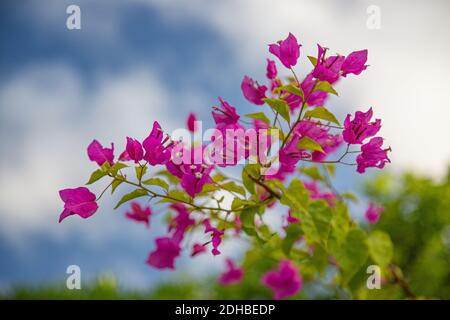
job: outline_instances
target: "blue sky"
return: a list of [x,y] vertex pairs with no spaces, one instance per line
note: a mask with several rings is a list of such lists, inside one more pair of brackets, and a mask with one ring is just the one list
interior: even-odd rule
[[[339,97],[330,99],[330,104],[339,115],[371,106],[384,123],[382,133],[393,147],[391,170],[397,171],[410,168],[440,177],[450,158],[448,143],[443,146],[440,139],[450,136],[447,120],[450,114],[443,101],[449,101],[450,86],[447,78],[449,46],[446,33],[450,24],[445,16],[449,6],[444,0],[428,6],[426,2],[352,1],[338,4],[332,1],[150,1],[2,1],[0,13],[0,145],[3,151],[0,160],[0,289],[19,283],[37,284],[48,281],[64,281],[66,266],[78,263],[87,279],[105,271],[115,272],[125,287],[147,287],[162,279],[172,279],[174,273],[151,270],[143,262],[153,246],[153,236],[164,233],[157,221],[151,231],[123,219],[123,211],[111,211],[115,198],[102,200],[102,208],[91,220],[71,219],[58,226],[57,218],[62,206],[56,191],[61,188],[81,185],[95,168],[85,155],[85,147],[94,137],[105,143],[115,142],[118,150],[122,149],[127,135],[142,138],[147,135],[153,120],[159,120],[169,131],[183,125],[189,111],[195,111],[210,125],[210,109],[218,95],[226,98],[243,114],[258,110],[243,99],[239,87],[244,73],[261,80],[264,76],[267,44],[285,37],[290,30],[302,41],[302,56],[315,55],[317,41],[342,54],[368,47],[370,69],[359,77],[350,77],[338,85]],[[66,6],[77,3],[81,8],[82,30],[66,30]],[[340,171],[337,184],[344,188],[359,188],[362,178],[347,168]],[[382,15],[381,30],[368,30],[366,8],[372,4],[379,5]],[[196,263],[208,261],[212,272],[221,267],[223,258],[199,257]],[[187,259],[182,260],[185,272],[202,273]],[[307,59],[296,68],[299,74],[307,72]],[[235,244],[230,244],[225,254],[238,255]]]

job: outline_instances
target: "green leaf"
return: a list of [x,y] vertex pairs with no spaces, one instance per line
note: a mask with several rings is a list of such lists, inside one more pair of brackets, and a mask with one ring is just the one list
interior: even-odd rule
[[256,119],[256,120],[260,120],[268,124],[270,124],[270,119],[262,112],[258,112],[256,113],[246,114],[245,116],[249,118]]
[[304,167],[300,169],[300,171],[311,178],[315,180],[323,181],[325,180],[318,168],[319,167],[313,166],[309,166],[311,167]]
[[234,198],[231,205],[231,209],[234,210],[235,210],[243,206],[243,203],[241,199],[237,197],[234,197]]
[[240,218],[242,226],[242,230],[247,234],[251,236],[254,236],[259,237],[255,229],[254,217],[255,217],[256,212],[255,208],[248,208],[250,209],[245,209],[241,211],[240,216]]
[[141,181],[142,178],[145,174],[147,170],[147,166],[136,166],[135,168],[136,176],[139,181]]
[[196,195],[199,196],[207,196],[208,194],[208,193],[219,190],[219,187],[215,184],[209,183],[204,185],[201,192]]
[[376,230],[369,235],[368,241],[370,257],[382,268],[387,266],[391,262],[393,255],[393,245],[390,238],[388,234],[382,231]]
[[301,222],[302,229],[305,235],[305,238],[308,244],[320,244],[327,248],[329,234],[331,229],[331,221],[333,217],[333,213],[331,209],[325,201],[322,200],[318,201],[314,201],[309,205],[308,209],[305,214],[301,216]]
[[303,98],[304,96],[303,90],[298,87],[291,84],[287,84],[289,85],[282,86],[275,89],[276,92],[281,92],[285,91],[301,97]]
[[341,197],[349,200],[355,203],[358,203],[358,199],[356,195],[354,193],[350,192],[345,192],[341,194]]
[[281,184],[279,186],[283,192],[280,201],[282,204],[286,205],[291,208],[294,214],[304,211],[308,204],[309,198],[309,194],[300,180],[295,177],[291,182],[288,188],[284,188]]
[[159,178],[151,178],[141,182],[144,183],[142,184],[149,185],[158,186],[162,188],[167,191],[169,188],[169,184],[165,181]]
[[120,162],[116,162],[110,169],[109,167],[109,172],[113,174],[113,175],[117,174],[118,171],[124,168],[128,167],[129,166],[125,164]]
[[255,185],[254,181],[247,176],[250,175],[256,179],[260,178],[260,166],[257,164],[249,164],[244,167],[244,168],[242,172],[242,179],[244,187],[250,192],[248,193],[255,194],[256,192]]
[[328,241],[328,248],[332,254],[336,254],[339,250],[342,244],[346,237],[350,227],[350,218],[347,205],[343,202],[337,201],[334,208],[333,213],[333,217],[331,221],[331,230],[330,235]]
[[299,141],[297,145],[297,148],[307,150],[314,151],[318,151],[324,153],[325,153],[320,144],[317,143],[317,142],[306,136],[303,136]]
[[115,178],[112,183],[111,186],[112,186],[111,190],[111,194],[113,194],[115,190],[116,190],[118,186],[124,182],[124,180],[120,178]]
[[175,202],[179,202],[192,203],[192,199],[183,191],[179,190],[172,190],[166,195],[172,199],[164,198],[157,202],[159,203],[170,202],[172,203]]
[[97,181],[107,175],[107,172],[106,172],[101,169],[96,169],[91,175],[87,183],[85,184],[87,185],[91,184]]
[[137,189],[123,196],[122,198],[117,204],[114,209],[116,209],[121,205],[126,202],[139,197],[146,196],[148,195],[147,191],[146,191],[142,189]]
[[245,209],[241,211],[240,216],[241,222],[243,227],[250,228],[255,228],[255,224],[254,219],[256,212],[255,208],[248,208],[250,209]]
[[180,182],[179,178],[173,175],[169,172],[168,171],[163,169],[157,172],[156,171],[156,175],[165,176],[167,178],[170,183],[174,184],[178,184]]
[[245,197],[246,195],[245,189],[241,186],[237,185],[235,182],[231,181],[224,184],[220,185],[220,189],[221,188],[228,191],[237,193]]
[[329,82],[323,81],[318,81],[315,87],[313,88],[316,90],[322,91],[334,94],[334,95],[338,95],[337,91],[333,88]]
[[316,66],[317,62],[317,58],[312,56],[308,56],[308,58],[312,64],[312,65]]
[[305,117],[316,118],[321,119],[332,122],[338,125],[340,125],[339,121],[338,120],[333,113],[332,113],[324,107],[320,106],[318,106],[311,110],[309,110],[305,113]]
[[282,244],[282,250],[289,258],[290,252],[295,242],[299,239],[302,234],[302,229],[299,223],[292,223],[287,226],[285,230],[286,232],[286,237],[283,239]]
[[333,177],[335,177],[336,166],[333,164],[325,164],[324,166],[328,173]]
[[352,278],[365,263],[368,257],[369,248],[366,234],[359,228],[356,228],[349,231],[336,257],[342,273],[342,282],[345,286]]
[[266,98],[262,100],[267,103],[272,109],[280,114],[287,122],[288,123],[290,123],[290,120],[289,107],[285,101],[278,99],[274,99]]
[[218,173],[217,173],[213,175],[212,178],[214,182],[219,183],[227,179],[226,178],[226,177]]

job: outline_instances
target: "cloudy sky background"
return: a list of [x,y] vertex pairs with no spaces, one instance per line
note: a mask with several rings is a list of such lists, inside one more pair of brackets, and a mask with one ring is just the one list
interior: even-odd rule
[[[296,68],[298,74],[304,75],[310,66],[305,55],[316,55],[316,42],[342,54],[365,48],[369,49],[369,69],[358,77],[350,76],[336,86],[341,96],[330,98],[328,106],[342,117],[347,113],[372,106],[377,117],[383,119],[382,135],[392,147],[390,171],[410,169],[440,177],[445,171],[450,159],[450,152],[447,140],[450,136],[449,109],[450,82],[448,78],[450,47],[447,32],[450,28],[448,1],[266,1],[258,0],[200,1],[140,0],[126,1],[2,1],[0,5],[0,202],[0,289],[19,283],[39,283],[64,280],[66,267],[71,264],[80,265],[83,276],[92,277],[100,272],[111,271],[117,275],[121,284],[131,288],[152,286],[158,281],[184,276],[181,272],[155,271],[142,263],[153,246],[152,238],[164,232],[157,221],[151,233],[140,225],[124,220],[123,210],[112,211],[116,197],[102,199],[101,208],[92,219],[84,221],[75,217],[59,225],[56,220],[63,206],[56,192],[61,188],[82,185],[96,166],[87,159],[85,148],[94,137],[104,143],[115,142],[117,150],[123,150],[126,135],[142,139],[148,134],[153,121],[157,120],[169,131],[182,126],[188,113],[194,110],[210,126],[210,108],[219,96],[226,98],[243,114],[258,110],[243,99],[239,87],[244,73],[263,81],[268,44],[293,32],[303,45],[301,50],[302,61]],[[237,244],[229,244],[221,258],[206,256],[178,261],[186,272],[201,274],[200,265],[207,265],[210,273],[221,269],[224,255],[237,255]],[[364,179],[345,167],[339,172],[337,185],[342,188],[358,188]],[[66,27],[66,9],[71,3],[81,6],[81,30],[69,31]],[[377,5],[381,11],[381,30],[372,30],[367,27],[367,7]]]

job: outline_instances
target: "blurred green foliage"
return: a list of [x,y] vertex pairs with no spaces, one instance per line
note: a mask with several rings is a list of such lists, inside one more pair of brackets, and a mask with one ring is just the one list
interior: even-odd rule
[[366,192],[371,199],[384,204],[385,210],[379,222],[374,228],[385,231],[389,234],[395,246],[394,255],[394,260],[403,272],[405,280],[410,284],[411,290],[416,295],[431,298],[450,299],[450,168],[447,176],[439,182],[410,173],[404,174],[401,179],[385,174],[379,176],[367,185]]
[[[365,227],[371,230],[369,240],[382,244],[387,232],[392,240],[394,247],[381,247],[378,253],[373,254],[371,263],[383,265],[383,275],[384,281],[380,290],[370,290],[365,287],[366,271],[363,267],[352,279],[348,288],[340,288],[336,283],[332,265],[328,265],[327,257],[318,252],[314,254],[310,271],[307,263],[302,265],[302,273],[305,281],[304,286],[300,293],[291,299],[310,299],[314,298],[329,299],[386,299],[427,298],[450,299],[450,169],[447,177],[439,181],[409,173],[399,176],[383,174],[368,182],[364,189],[371,200],[384,205],[385,209],[378,224]],[[31,288],[18,287],[0,296],[5,299],[271,299],[271,291],[260,284],[261,274],[276,265],[275,261],[262,258],[256,247],[247,253],[243,263],[247,271],[243,281],[239,284],[226,287],[220,286],[214,278],[192,279],[184,277],[169,283],[161,284],[152,291],[142,292],[129,292],[121,289],[112,275],[101,276],[82,290],[71,290],[58,286],[51,286]],[[317,271],[317,266],[319,261],[323,261],[323,269]],[[393,255],[393,264],[388,264],[391,259],[385,255]]]

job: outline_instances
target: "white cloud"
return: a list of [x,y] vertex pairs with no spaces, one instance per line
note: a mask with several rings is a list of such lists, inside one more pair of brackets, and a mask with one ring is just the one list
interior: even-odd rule
[[[0,162],[0,216],[2,232],[17,238],[21,230],[37,230],[54,225],[62,205],[57,193],[62,187],[72,187],[84,184],[95,165],[88,160],[86,154],[86,147],[94,137],[98,139],[105,145],[115,141],[116,155],[123,150],[126,136],[132,136],[141,139],[148,135],[154,120],[158,120],[169,132],[175,128],[179,119],[174,119],[167,110],[173,106],[177,98],[169,93],[154,74],[143,67],[121,74],[99,76],[88,88],[75,70],[63,65],[34,66],[18,74],[0,89],[1,140],[3,150],[8,150]],[[65,226],[52,230],[57,235],[67,231]],[[186,100],[187,95],[180,93]]]

